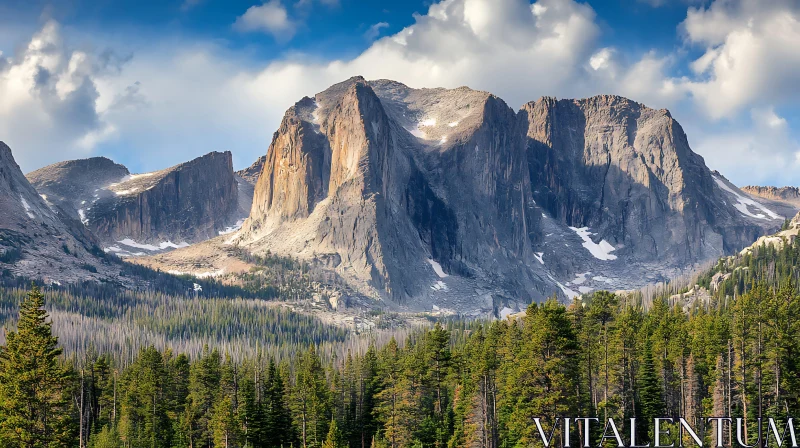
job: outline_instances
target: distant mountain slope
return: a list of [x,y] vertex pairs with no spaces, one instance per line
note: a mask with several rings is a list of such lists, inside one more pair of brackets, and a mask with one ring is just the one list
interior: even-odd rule
[[749,186],[741,187],[741,190],[750,195],[758,198],[781,203],[785,203],[792,207],[800,208],[800,188],[787,186],[785,187],[775,187]]
[[247,182],[254,186],[257,182],[257,181],[263,170],[264,164],[266,160],[267,156],[261,156],[250,166],[242,170],[236,172],[236,175],[243,179]]
[[54,282],[71,282],[87,280],[106,280],[115,276],[120,272],[118,267],[103,260],[99,243],[94,237],[80,222],[73,218],[56,204],[49,202],[39,195],[23,174],[14,159],[10,148],[0,141],[0,269],[7,270],[12,274]]
[[28,177],[38,191],[67,210],[72,217],[79,220],[102,241],[105,250],[123,256],[150,254],[185,246],[237,230],[249,212],[253,187],[233,174],[231,153],[213,152],[194,160],[156,172],[131,175],[126,168],[103,158],[70,161],[52,165],[30,173]]

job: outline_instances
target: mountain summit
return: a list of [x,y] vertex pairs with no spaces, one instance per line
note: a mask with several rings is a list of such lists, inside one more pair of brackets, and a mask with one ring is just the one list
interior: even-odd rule
[[414,89],[390,80],[367,81],[358,76],[295,104],[287,112],[267,152],[249,220],[230,242],[257,253],[276,253],[298,256],[331,270],[362,291],[416,308],[445,307],[463,311],[504,307],[517,308],[558,291],[569,297],[598,288],[627,289],[667,278],[693,266],[736,251],[780,227],[784,218],[746,195],[706,167],[703,158],[692,151],[680,125],[667,110],[655,110],[619,96],[599,96],[581,100],[540,99],[515,112],[496,96],[464,87],[453,89]]

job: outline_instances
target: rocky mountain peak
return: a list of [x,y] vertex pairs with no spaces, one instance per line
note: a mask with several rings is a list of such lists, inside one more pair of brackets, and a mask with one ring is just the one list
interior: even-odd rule
[[[107,159],[99,158],[63,162],[46,167],[29,174],[29,179],[43,196],[58,206],[97,237],[107,251],[123,256],[142,255],[181,247],[235,230],[237,221],[242,221],[246,212],[239,211],[252,203],[247,199],[244,206],[239,202],[240,186],[233,172],[231,152],[212,152],[199,158],[159,171],[131,175],[128,169]],[[247,185],[243,185],[243,191],[247,194]]]
[[79,222],[62,213],[61,209],[37,192],[22,173],[15,161],[11,149],[4,143],[0,141],[0,269],[8,269],[12,274],[53,282],[68,282],[107,278],[114,268],[96,256],[98,250],[97,241]]
[[[273,253],[301,258],[339,278],[360,293],[414,309],[448,309],[477,314],[518,308],[556,293],[567,299],[598,289],[632,289],[685,272],[697,264],[738,250],[781,225],[783,214],[770,203],[753,200],[705,166],[704,159],[692,151],[682,128],[667,110],[655,110],[623,97],[606,94],[579,100],[544,97],[515,111],[493,94],[462,87],[455,89],[416,89],[391,80],[367,81],[357,76],[297,102],[286,113],[266,152],[250,215],[241,230],[223,241],[256,254]],[[163,259],[180,258],[180,250]]]

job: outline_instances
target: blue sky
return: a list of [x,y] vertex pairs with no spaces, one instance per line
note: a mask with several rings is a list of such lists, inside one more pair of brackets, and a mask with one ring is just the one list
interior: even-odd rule
[[462,85],[493,92],[515,107],[542,96],[581,97],[602,93],[621,94],[656,108],[669,108],[685,129],[693,149],[737,184],[800,185],[799,107],[800,55],[790,46],[800,44],[800,8],[795,0],[620,0],[600,1],[550,0],[449,0],[433,1],[276,0],[262,1],[180,0],[170,1],[6,0],[0,4],[0,139],[9,144],[25,172],[62,159],[106,155],[139,173],[168,166],[214,150],[232,150],[237,168],[244,167],[265,153],[284,110],[300,98],[354,75],[392,78],[416,87],[455,87]]

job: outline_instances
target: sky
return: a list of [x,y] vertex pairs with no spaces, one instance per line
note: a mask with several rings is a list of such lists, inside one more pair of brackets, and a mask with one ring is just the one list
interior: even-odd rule
[[63,160],[105,155],[135,172],[146,172],[178,164],[211,151],[231,150],[236,169],[245,168],[265,153],[286,109],[299,100],[358,74],[368,79],[390,78],[414,87],[469,87],[494,93],[515,109],[540,97],[581,98],[599,94],[620,94],[653,108],[668,108],[686,132],[692,149],[737,185],[800,185],[800,23],[800,1],[794,0],[530,0],[279,0],[255,1],[233,0],[1,0],[0,5],[0,139],[9,145],[24,172]]

